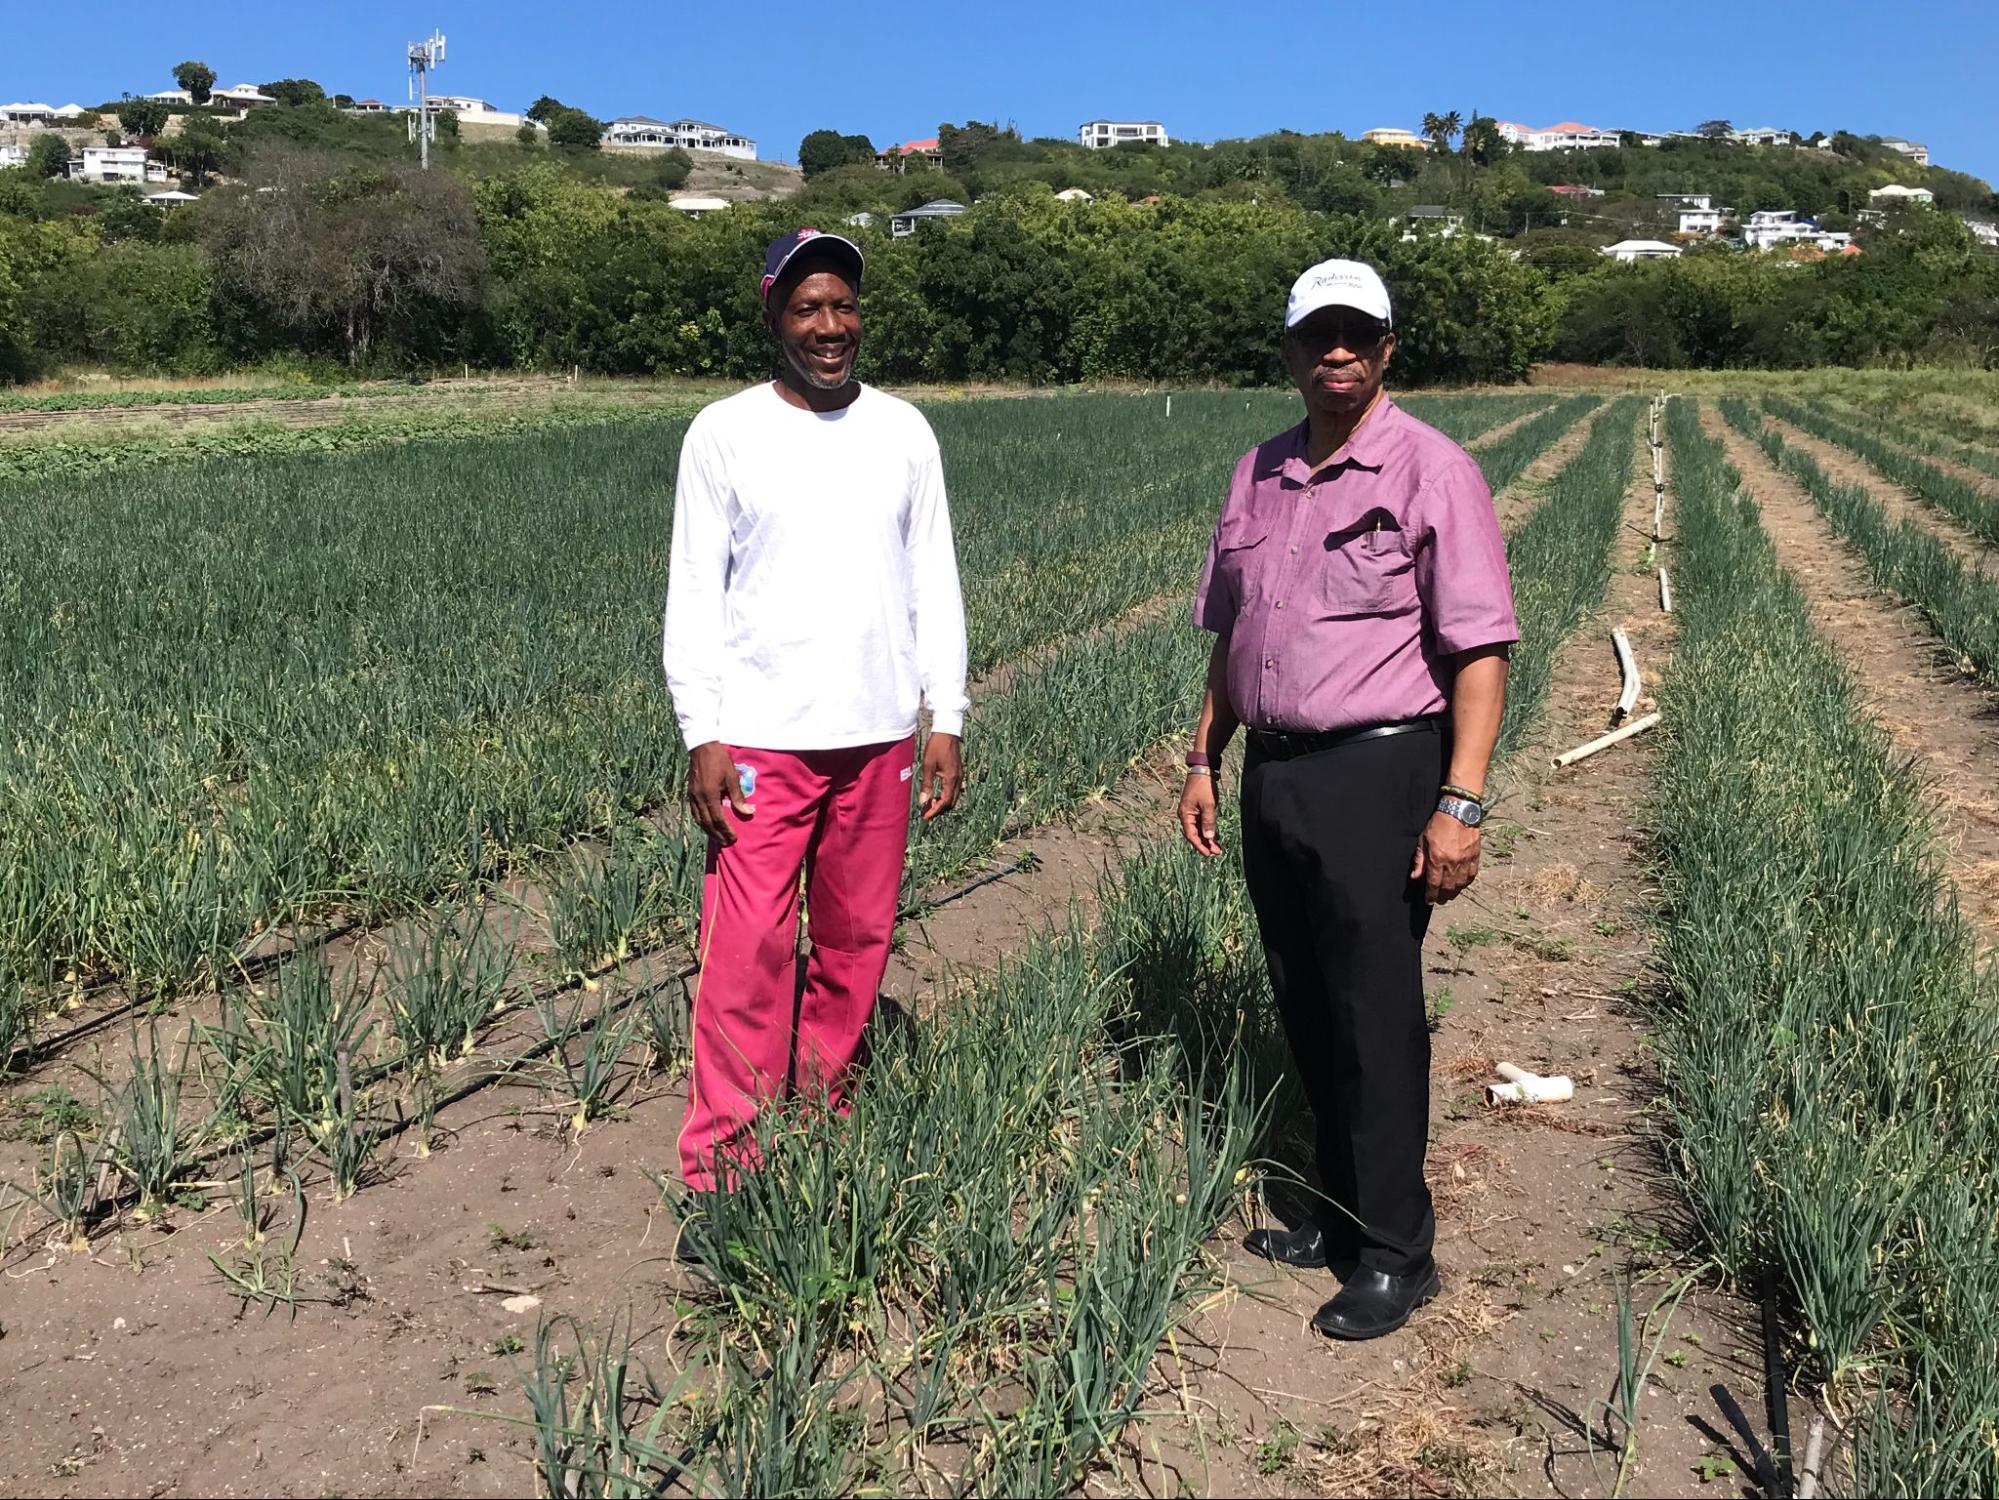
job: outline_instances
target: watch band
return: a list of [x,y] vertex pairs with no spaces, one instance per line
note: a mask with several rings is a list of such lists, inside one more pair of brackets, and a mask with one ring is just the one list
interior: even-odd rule
[[1437,810],[1475,829],[1483,822],[1483,807],[1475,800],[1447,795],[1439,799]]

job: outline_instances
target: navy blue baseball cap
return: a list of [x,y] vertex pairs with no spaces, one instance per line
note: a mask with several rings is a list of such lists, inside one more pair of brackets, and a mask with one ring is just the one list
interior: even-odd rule
[[764,272],[761,284],[761,297],[767,303],[770,291],[788,264],[800,251],[810,247],[817,253],[830,255],[850,270],[855,286],[858,291],[864,263],[859,247],[845,238],[807,227],[776,238],[767,248]]

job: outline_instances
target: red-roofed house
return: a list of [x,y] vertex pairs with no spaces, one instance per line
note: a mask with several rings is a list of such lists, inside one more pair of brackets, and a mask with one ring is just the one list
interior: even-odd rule
[[913,164],[919,167],[941,167],[942,156],[939,138],[931,137],[889,146],[877,154],[876,163],[878,169],[899,174],[905,173]]
[[1572,198],[1599,198],[1604,196],[1604,190],[1586,185],[1563,184],[1549,186],[1548,192]]

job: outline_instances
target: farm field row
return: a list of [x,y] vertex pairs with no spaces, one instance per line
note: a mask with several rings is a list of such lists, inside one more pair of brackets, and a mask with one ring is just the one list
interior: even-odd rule
[[[1999,1048],[1992,983],[1946,878],[1933,801],[1883,729],[1869,718],[1837,645],[1813,630],[1807,597],[1779,561],[1736,472],[1689,403],[1674,403],[1671,422],[1681,522],[1681,649],[1662,701],[1668,722],[1658,818],[1665,883],[1661,959],[1666,989],[1656,1022],[1673,1134],[1670,1158],[1714,1263],[1740,1287],[1773,1285],[1798,1331],[1799,1376],[1845,1426],[1829,1447],[1828,1471],[1850,1493],[1990,1493],[1995,1481],[1989,1437],[1999,1413],[1999,1362],[1994,1362],[1992,1259],[1984,1246],[1999,1198],[1991,1108]],[[1836,485],[1739,402],[1723,402],[1728,419],[1802,484],[1833,530],[1857,549],[1881,585],[1917,602],[1947,641],[1957,619],[1931,582],[1963,571],[1914,525],[1888,529],[1875,502],[1857,487]]]
[[1808,454],[1782,436],[1745,403],[1725,398],[1719,405],[1729,423],[1757,443],[1776,465],[1799,480],[1833,528],[1859,551],[1878,585],[1920,610],[1940,639],[1975,673],[1988,682],[1999,682],[1999,584],[1913,515],[1892,519],[1882,504],[1864,485],[1836,481]]
[[[22,678],[51,729],[66,692],[96,698],[90,733],[77,732],[70,750],[81,758],[91,737],[114,736],[124,715],[159,731],[119,746],[133,759],[173,738],[167,781],[207,799],[162,838],[171,875],[177,858],[207,882],[161,887],[184,904],[180,932],[195,936],[179,953],[184,983],[199,986],[228,964],[202,968],[222,927],[214,904],[228,895],[229,838],[187,860],[189,832],[221,826],[257,776],[296,772],[276,731],[259,742],[256,727],[276,715],[291,736],[315,725],[331,744],[343,721],[365,737],[384,726],[412,729],[438,702],[472,754],[453,769],[466,770],[505,743],[498,714],[479,720],[496,705],[547,708],[544,730],[576,712],[603,754],[604,703],[635,703],[604,687],[618,684],[616,645],[628,647],[632,681],[649,684],[658,580],[625,570],[604,540],[604,522],[589,530],[577,552],[538,572],[530,565],[550,534],[582,519],[552,482],[510,511],[521,534],[508,543],[488,509],[478,533],[439,536],[396,524],[396,506],[369,503],[370,481],[394,472],[385,455],[342,458],[365,471],[359,476],[281,458],[234,483],[238,514],[216,516],[214,475],[202,492],[181,498],[210,530],[168,591],[137,562],[143,556],[177,556],[141,490],[111,484],[101,512],[129,530],[104,527],[95,551],[73,552],[30,611],[57,626],[32,655],[66,669],[67,683]],[[552,958],[534,972],[476,898],[508,868],[477,851],[448,818],[427,825],[438,830],[437,847],[464,851],[466,879],[427,889],[414,880],[402,901],[431,900],[441,890],[470,898],[456,916],[449,906],[382,961],[372,988],[332,971],[312,955],[190,1011],[202,1024],[193,1034],[160,1023],[113,1044],[100,1121],[120,1121],[118,1129],[58,1127],[47,1136],[35,1183],[43,1208],[87,1231],[100,1228],[109,1205],[98,1194],[106,1172],[124,1186],[116,1210],[143,1222],[182,1213],[189,1181],[226,1175],[218,1170],[246,1141],[282,1164],[250,1195],[250,1211],[283,1217],[285,1169],[303,1170],[314,1191],[329,1182],[337,1198],[373,1178],[392,1123],[414,1122],[420,1153],[441,1091],[448,1091],[447,1070],[479,1041],[497,1006],[510,1001],[509,1043],[531,1047],[508,1070],[538,1080],[579,1132],[607,1108],[619,1087],[628,1087],[635,1048],[644,1068],[671,1071],[680,1043],[677,987],[656,967],[578,982],[586,971],[671,935],[693,874],[685,840],[636,815],[649,802],[642,794],[611,805],[589,827],[613,829],[608,845],[577,854],[560,854],[561,838],[526,850]],[[1142,748],[1181,725],[1206,643],[1176,618],[1098,634],[1059,635],[1051,653],[981,706],[981,753],[991,770],[985,799],[969,798],[960,818],[939,827],[948,840],[917,854],[916,879],[962,867],[1005,833],[1055,813],[1093,788],[1109,784]],[[1132,1086],[1131,1107],[1108,1098],[1103,1121],[1105,1153],[1073,1179],[1085,1191],[1118,1152],[1145,1147],[1184,1161],[1188,1140],[1211,1139],[1220,1155],[1241,1159],[1257,1096],[1242,1090],[1202,1098],[1201,1108],[1162,1134],[1155,1105],[1186,1083],[1185,1057],[1176,1062],[1169,1048],[1139,1048],[1146,1060]],[[528,633],[507,609],[524,589],[556,626],[562,648],[531,671],[500,653],[536,692],[520,695],[514,682],[480,683],[472,665],[479,654],[457,636],[464,621],[434,599],[411,603],[403,580],[419,566],[456,608],[461,593],[485,613],[479,639],[520,641]],[[1174,421],[1213,423],[1202,453],[1187,450],[1212,470],[1273,426],[1269,412],[1218,397],[1210,412],[1177,400]],[[1123,1017],[1102,991],[1112,971],[1093,968],[1095,950],[1061,943],[1015,987],[1042,1003],[1044,970],[1070,965],[1072,1003],[1067,1015]],[[483,472],[489,478],[531,459],[536,478],[573,472],[598,434],[557,433],[515,439]],[[1017,465],[995,465],[996,492],[982,500],[975,463],[959,478],[970,536],[1032,528],[1032,516],[1001,514],[1010,497],[999,487]],[[607,485],[601,456],[592,477],[614,501],[631,503],[632,491],[664,492],[658,443],[620,455]],[[1129,1290],[1165,1318],[1192,1276],[1192,1253]],[[261,1286],[250,1301],[280,1306],[279,1258],[224,1258],[237,1287]],[[588,608],[623,589],[635,601],[631,636],[580,650],[605,617]],[[374,817],[414,848],[410,869],[438,856],[412,831],[406,804],[374,803]],[[1083,1432],[1007,1460],[1068,1465],[1096,1440]],[[615,763],[626,787],[642,782],[636,757],[647,722],[633,710]],[[1149,462],[1127,466],[1126,483],[1173,451],[1174,435],[1138,427],[1131,435]],[[93,806],[129,820],[143,784],[129,773]],[[89,909],[98,923],[139,923],[119,903],[126,892],[103,888]],[[1213,1226],[1214,1202],[1197,1202],[1177,1231],[1190,1246]],[[47,909],[19,900],[10,911],[17,934],[47,932]],[[1101,547],[1087,517],[1056,515],[1044,532],[1069,527],[1074,547]],[[289,703],[278,689],[299,664],[315,663],[314,692]],[[1200,533],[1148,591],[1183,582],[1198,557]],[[1102,1057],[1138,1056],[1125,1018],[1109,1028]],[[538,789],[554,785],[585,805],[602,787],[562,787],[561,769],[537,765]],[[335,598],[311,590],[328,557],[340,557],[343,585]],[[10,790],[19,791],[32,746],[16,740],[9,760]],[[589,575],[596,589],[591,599],[562,605],[563,588]],[[383,762],[425,754],[416,734],[384,753]],[[123,651],[130,640],[138,661],[120,681],[107,658]],[[322,802],[347,804],[353,788],[327,782]],[[676,772],[677,747],[654,763],[664,785]],[[364,525],[334,528],[328,520],[362,507]],[[1244,963],[1239,909],[1226,946]],[[10,838],[42,828],[34,817],[9,826]],[[90,651],[93,627],[120,652]],[[1095,1087],[1086,1055],[1073,1087]],[[1125,503],[1135,512],[1159,502],[1152,491]],[[41,888],[65,891],[72,863]],[[1115,404],[1088,414],[1100,434]],[[339,628],[315,635],[312,625],[327,612]],[[400,699],[415,682],[436,701]],[[296,496],[320,498],[311,514],[299,514]],[[969,594],[981,566],[967,548]],[[1099,613],[1115,613],[1128,597],[1105,598]],[[1059,721],[1067,732],[1051,747],[1046,726]],[[600,697],[577,688],[577,663]],[[393,765],[390,788],[407,779],[407,765]],[[358,533],[381,550],[371,555],[355,549]],[[281,624],[267,636],[256,628],[268,614]],[[277,567],[292,544],[308,555]],[[129,836],[95,846],[128,851]],[[1117,1309],[1086,1303],[1093,1318]],[[141,909],[137,918],[157,918],[162,908]],[[1129,1351],[1145,1323],[1128,1330]]]

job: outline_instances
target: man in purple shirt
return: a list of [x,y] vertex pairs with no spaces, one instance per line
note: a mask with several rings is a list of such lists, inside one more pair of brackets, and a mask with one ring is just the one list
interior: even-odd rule
[[1510,645],[1517,637],[1504,546],[1482,471],[1452,440],[1397,408],[1381,387],[1395,344],[1388,291],[1371,266],[1335,259],[1307,270],[1290,292],[1282,351],[1305,405],[1305,421],[1247,453],[1236,467],[1197,588],[1194,622],[1216,635],[1179,814],[1185,838],[1204,856],[1220,854],[1215,803],[1224,750],[1239,724],[1248,732],[1241,798],[1244,869],[1286,1035],[1315,1117],[1324,1206],[1299,1227],[1253,1230],[1244,1247],[1286,1265],[1335,1268],[1345,1284],[1312,1321],[1333,1337],[1370,1338],[1396,1330],[1438,1290],[1432,1207],[1424,1178],[1430,1052],[1419,964],[1431,906],[1455,898],[1477,875],[1485,779],[1503,711]]

